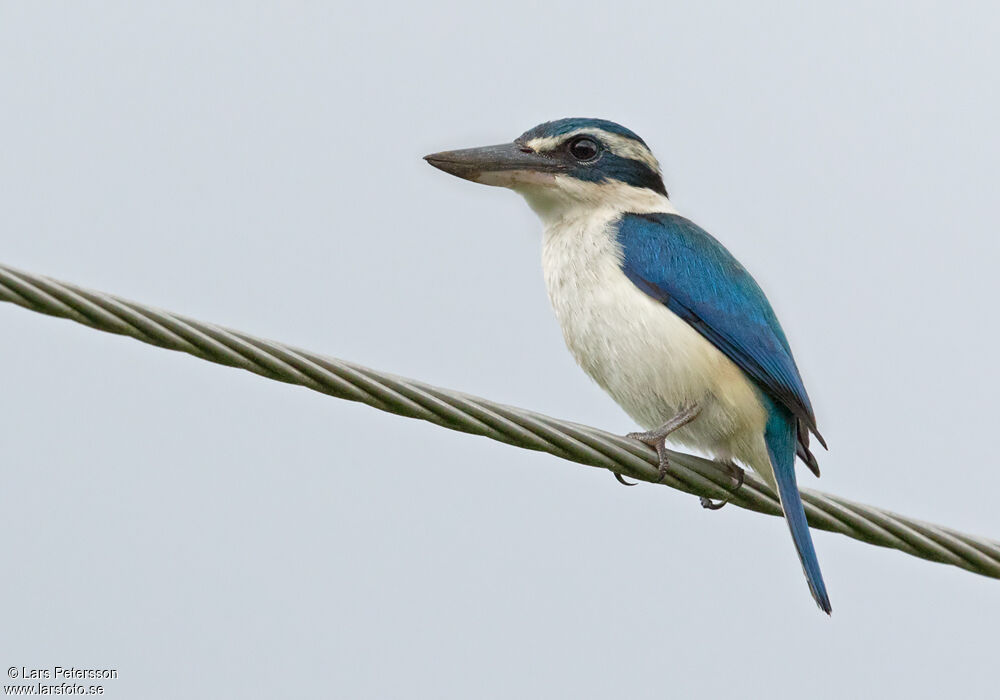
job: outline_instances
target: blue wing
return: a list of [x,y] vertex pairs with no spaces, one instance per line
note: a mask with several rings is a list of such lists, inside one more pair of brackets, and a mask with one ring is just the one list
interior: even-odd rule
[[809,430],[826,446],[816,429],[812,408],[784,333],[766,297],[751,276],[720,243],[693,222],[676,215],[659,213],[642,215],[626,213],[618,223],[616,233],[623,252],[622,271],[640,290],[662,303],[699,332],[750,376],[764,393],[769,417],[764,436],[785,516],[813,596],[820,608],[829,614],[831,608],[796,482],[794,462],[796,452],[818,476],[818,466],[808,447]]
[[817,475],[818,467],[808,448],[809,431],[813,432],[825,448],[825,442],[817,430],[812,407],[792,355],[787,339],[764,293],[750,275],[721,243],[691,221],[674,214],[625,214],[617,224],[617,237],[624,254],[623,271],[642,291],[661,302],[693,327],[734,362],[780,405],[785,407],[796,419],[797,452]]

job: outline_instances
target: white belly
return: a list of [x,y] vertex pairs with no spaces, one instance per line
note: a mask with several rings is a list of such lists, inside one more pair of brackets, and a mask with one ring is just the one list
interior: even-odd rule
[[702,411],[697,419],[671,436],[675,441],[721,459],[734,458],[756,467],[760,461],[766,415],[755,387],[732,361],[661,303],[641,292],[620,269],[621,251],[608,224],[612,216],[598,220],[559,222],[547,228],[543,242],[543,267],[549,296],[568,346],[578,363],[632,418],[645,428],[657,428],[686,405],[697,403]]

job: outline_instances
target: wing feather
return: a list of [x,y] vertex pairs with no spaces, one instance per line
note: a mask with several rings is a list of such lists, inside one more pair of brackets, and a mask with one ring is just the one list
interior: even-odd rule
[[661,302],[700,333],[749,375],[761,389],[790,411],[798,421],[797,453],[816,475],[820,469],[809,449],[809,432],[813,433],[825,448],[825,442],[817,430],[814,413],[786,337],[765,295],[752,277],[721,243],[691,221],[675,214],[626,214],[617,223],[617,236],[623,252],[622,268],[628,278],[645,293]]

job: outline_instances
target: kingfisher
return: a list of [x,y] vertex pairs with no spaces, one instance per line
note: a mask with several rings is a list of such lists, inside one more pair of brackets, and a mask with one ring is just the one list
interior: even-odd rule
[[[668,196],[659,163],[643,139],[625,127],[604,119],[566,118],[539,124],[510,143],[436,153],[424,157],[431,166],[466,180],[510,189],[521,195],[543,223],[542,263],[547,292],[567,345],[576,362],[645,430],[628,435],[657,449],[661,481],[670,468],[666,440],[703,452],[720,461],[742,463],[763,478],[777,493],[812,596],[822,611],[832,613],[795,477],[796,455],[819,477],[818,463],[810,449],[810,433],[826,448],[784,331],[763,291],[750,274],[718,240],[678,212]],[[725,504],[705,500],[702,504],[715,509]]]

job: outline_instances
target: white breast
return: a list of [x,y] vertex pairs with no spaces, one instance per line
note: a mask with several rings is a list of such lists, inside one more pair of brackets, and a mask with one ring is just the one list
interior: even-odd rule
[[639,290],[621,270],[622,252],[610,225],[619,213],[590,211],[586,216],[568,216],[548,223],[543,240],[543,268],[549,296],[571,353],[584,370],[621,405],[628,414],[645,428],[658,427],[685,405],[697,402],[703,411],[696,421],[675,434],[676,441],[720,458],[747,461],[760,449],[766,415],[753,385],[732,361],[661,303]]

